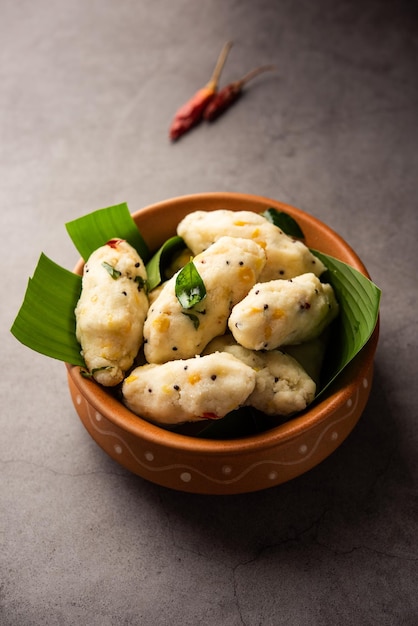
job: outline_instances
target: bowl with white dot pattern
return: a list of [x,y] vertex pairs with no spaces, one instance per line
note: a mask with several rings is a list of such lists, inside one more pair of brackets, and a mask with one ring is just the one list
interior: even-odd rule
[[[306,472],[334,453],[351,432],[360,418],[367,403],[372,385],[374,357],[378,340],[378,324],[370,339],[329,388],[312,406],[289,420],[261,433],[233,439],[209,439],[166,430],[134,414],[111,393],[92,380],[84,377],[79,367],[67,365],[67,374],[70,393],[78,415],[89,434],[104,451],[123,467],[147,480],[172,489],[201,494],[232,494],[256,491],[284,483]],[[333,230],[313,216],[287,204],[263,197],[236,193],[207,193],[180,197],[146,207],[133,214],[134,220],[151,250],[157,249],[166,240],[175,234],[177,225],[186,214],[196,210],[214,210],[219,209],[261,211],[271,208],[286,212],[297,221],[304,233],[308,246],[335,257],[350,265],[369,278],[367,270],[353,249]],[[81,260],[73,271],[82,274]]]

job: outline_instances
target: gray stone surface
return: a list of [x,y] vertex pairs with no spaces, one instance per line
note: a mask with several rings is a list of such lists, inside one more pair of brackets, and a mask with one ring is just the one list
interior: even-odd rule
[[[418,116],[417,11],[415,2],[306,0],[98,1],[2,0],[0,26],[0,193],[2,248],[0,467],[0,622],[6,626],[210,625],[243,626],[411,625],[418,623],[417,568],[418,547],[417,464],[418,431],[417,384],[417,246]],[[376,359],[376,375],[370,402],[357,428],[335,454],[306,475],[269,491],[231,497],[192,496],[163,489],[132,475],[110,460],[86,434],[70,402],[63,365],[32,352],[16,342],[9,332],[41,250],[64,267],[72,268],[78,256],[65,232],[64,223],[94,209],[126,200],[133,211],[153,202],[188,193],[221,190],[247,192],[274,197],[314,214],[341,234],[359,254],[383,292],[381,338]],[[168,126],[176,107],[207,80],[220,47],[228,38],[236,41],[222,79],[229,82],[261,63],[277,63],[277,72],[256,79],[240,102],[213,126],[202,126],[173,146],[167,139]]]

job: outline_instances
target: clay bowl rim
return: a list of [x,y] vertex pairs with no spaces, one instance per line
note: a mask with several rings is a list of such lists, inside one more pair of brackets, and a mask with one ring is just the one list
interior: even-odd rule
[[[264,432],[245,437],[229,439],[205,439],[178,433],[149,422],[133,413],[112,395],[96,383],[82,376],[80,367],[66,364],[69,375],[82,396],[101,414],[117,427],[139,439],[146,442],[195,455],[204,455],[213,457],[219,455],[237,455],[271,449],[294,439],[325,421],[347,402],[361,384],[373,360],[378,341],[379,322],[367,343],[355,358],[336,379],[324,396],[297,416]],[[262,196],[229,192],[209,192],[181,196],[155,203],[135,211],[132,216],[136,223],[140,217],[146,217],[177,206],[192,206],[208,202],[218,205],[225,201],[234,203],[251,204],[263,209],[268,205],[287,212],[295,218],[326,234],[339,248],[343,248],[348,263],[369,278],[369,273],[361,260],[351,246],[335,231],[317,218],[291,205]],[[80,259],[74,268],[74,272],[80,274],[85,261]]]

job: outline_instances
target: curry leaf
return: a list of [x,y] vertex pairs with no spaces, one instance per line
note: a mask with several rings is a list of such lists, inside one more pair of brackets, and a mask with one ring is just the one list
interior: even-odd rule
[[198,316],[194,314],[187,311],[183,311],[182,313],[186,316],[192,321],[193,325],[196,330],[199,328],[200,324],[200,320]]
[[156,287],[162,282],[165,269],[172,259],[175,253],[180,250],[187,248],[182,238],[178,236],[174,236],[167,240],[152,257],[148,262],[146,266],[148,281],[148,287],[150,291]]
[[269,208],[261,214],[265,218],[283,231],[286,235],[300,239],[304,239],[304,234],[302,230],[299,225],[293,217],[283,211],[279,211],[274,208]]
[[135,277],[134,282],[136,282],[138,286],[138,289],[139,291],[144,290],[145,293],[148,293],[149,290],[148,281],[141,276],[140,277],[139,275]]
[[102,262],[102,266],[104,267],[111,277],[112,279],[116,280],[121,276],[121,272],[107,262]]
[[201,301],[206,295],[206,289],[203,281],[192,260],[180,270],[180,271],[177,275],[175,285],[175,294],[182,307],[186,309],[190,309]]

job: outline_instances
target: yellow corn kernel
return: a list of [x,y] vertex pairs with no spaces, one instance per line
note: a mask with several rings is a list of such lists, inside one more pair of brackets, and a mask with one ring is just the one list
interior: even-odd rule
[[129,384],[137,380],[137,376],[133,374],[132,374],[127,377],[126,377],[124,382],[127,384]]
[[260,231],[259,228],[257,228],[252,232],[251,236],[252,238],[256,238],[260,235]]
[[251,314],[257,314],[262,312],[263,310],[262,308],[256,307],[251,307],[250,311],[248,312]]
[[245,267],[241,267],[239,271],[239,277],[240,281],[245,282],[255,281],[254,280],[254,274],[253,269]]
[[201,380],[201,377],[199,373],[195,373],[188,376],[188,382],[192,385],[196,384],[197,383]]
[[168,330],[170,326],[170,319],[166,316],[162,316],[157,318],[153,321],[153,326],[156,330],[160,332],[164,332]]
[[270,325],[266,325],[264,329],[264,336],[265,340],[271,339],[270,338],[272,334],[272,329]]
[[236,226],[245,226],[249,223],[248,222],[240,220],[237,220],[232,223]]
[[285,312],[283,310],[279,309],[276,309],[272,312],[271,317],[273,319],[280,319],[285,316]]
[[167,385],[163,385],[161,389],[162,393],[167,394],[167,395],[172,393],[173,391],[173,387]]

